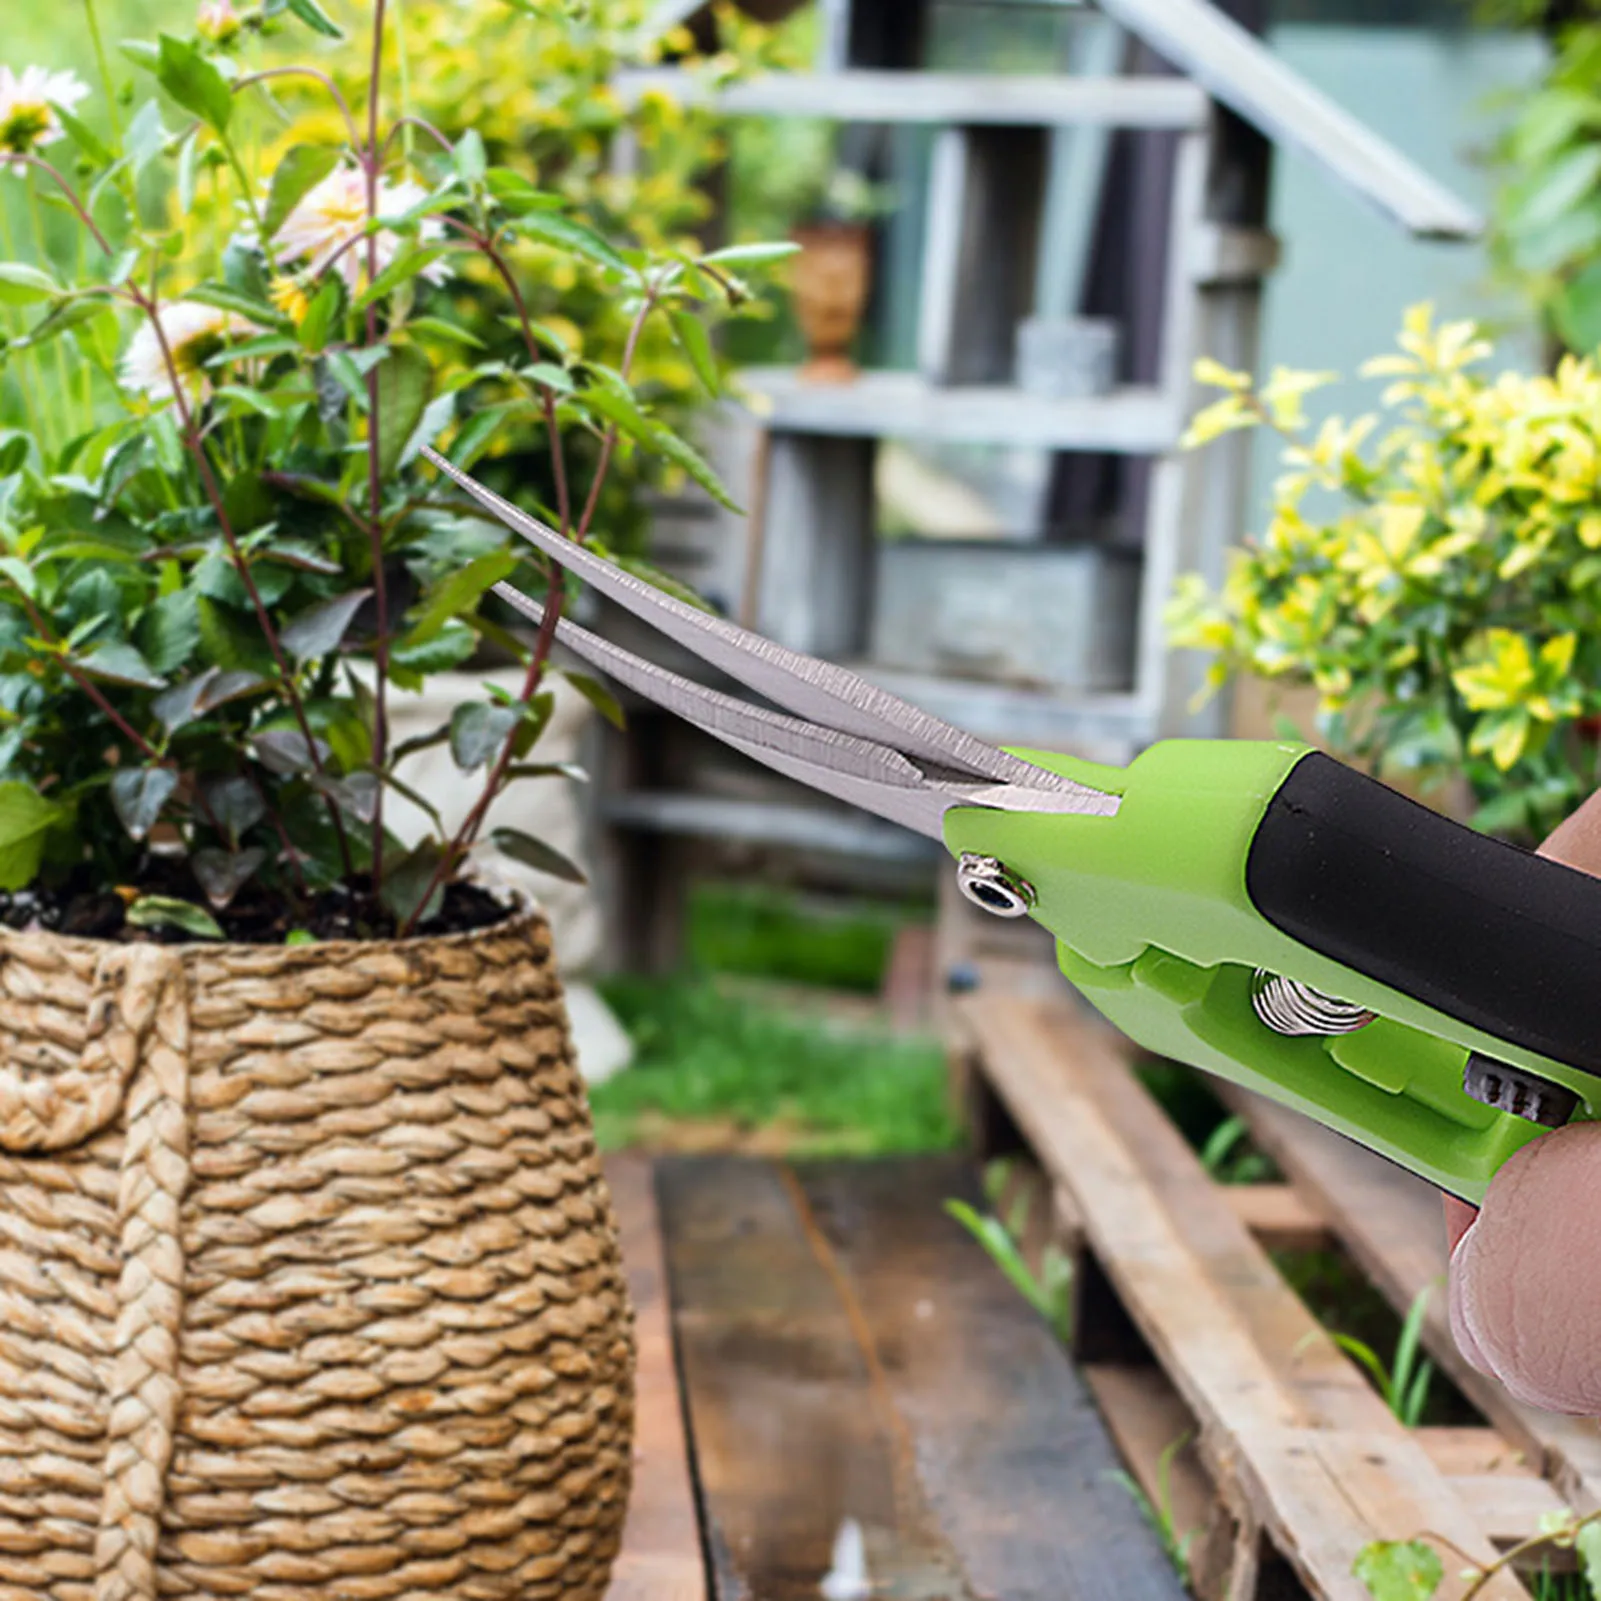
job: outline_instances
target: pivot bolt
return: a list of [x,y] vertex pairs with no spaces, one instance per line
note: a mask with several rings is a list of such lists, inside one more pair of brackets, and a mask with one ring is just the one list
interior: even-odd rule
[[996,858],[964,852],[957,863],[957,883],[962,894],[970,901],[992,915],[1010,919],[1025,916],[1036,905],[1037,897],[1034,887],[1026,880],[1014,873]]

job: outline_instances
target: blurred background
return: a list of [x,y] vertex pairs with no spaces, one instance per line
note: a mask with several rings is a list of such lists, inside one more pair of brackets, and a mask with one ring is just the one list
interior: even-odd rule
[[[1601,157],[1584,6],[1459,0],[1219,0],[1234,28],[1216,31],[1213,7],[1030,0],[770,0],[524,6],[530,32],[515,48],[479,48],[475,30],[502,26],[499,0],[437,8],[410,0],[398,12],[415,68],[409,92],[447,129],[476,125],[635,236],[687,233],[716,244],[794,237],[778,291],[719,329],[722,395],[706,396],[681,358],[661,357],[647,379],[727,478],[743,516],[646,465],[619,474],[603,517],[608,546],[640,553],[726,614],[792,645],[843,661],[989,740],[1123,761],[1167,733],[1263,733],[1314,712],[1291,672],[1266,689],[1249,675],[1198,707],[1204,655],[1170,650],[1163,613],[1181,572],[1221,580],[1226,551],[1269,522],[1282,442],[1251,430],[1187,451],[1185,425],[1211,394],[1191,380],[1197,358],[1264,376],[1281,366],[1343,375],[1305,398],[1306,422],[1372,405],[1380,384],[1354,376],[1419,301],[1486,326],[1501,364],[1535,372],[1601,336],[1601,285],[1584,279],[1601,227]],[[859,1152],[929,1147],[956,1139],[942,1059],[941,1007],[952,990],[1058,985],[1049,940],[1030,927],[985,922],[955,894],[948,862],[929,842],[823,802],[635,703],[621,732],[575,705],[561,735],[590,774],[524,823],[585,859],[592,887],[551,896],[565,964],[592,981],[574,1000],[605,1140]],[[39,6],[7,18],[8,58],[90,71],[82,32]],[[161,25],[174,0],[118,0],[103,9],[110,37]],[[588,622],[677,668],[656,644],[588,601]],[[593,285],[554,286],[555,316],[595,317]],[[21,187],[0,179],[11,227],[26,233]],[[449,766],[412,780],[445,799]]]

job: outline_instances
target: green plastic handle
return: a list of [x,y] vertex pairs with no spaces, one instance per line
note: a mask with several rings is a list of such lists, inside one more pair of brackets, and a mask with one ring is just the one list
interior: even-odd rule
[[[1145,1049],[1213,1072],[1307,1114],[1466,1200],[1478,1202],[1497,1168],[1543,1128],[1467,1096],[1461,1084],[1470,1050],[1521,1066],[1577,1093],[1582,1117],[1597,1116],[1601,1080],[1486,1033],[1313,951],[1271,924],[1253,906],[1246,890],[1246,856],[1269,803],[1309,746],[1275,742],[1174,740],[1150,746],[1127,769],[1109,768],[1053,753],[1016,750],[1028,762],[1123,797],[1112,818],[957,808],[947,814],[944,838],[953,856],[968,852],[997,858],[1036,891],[1032,917],[1056,935],[1061,971],[1101,1013]],[[1256,969],[1265,969],[1376,1012],[1378,1020],[1354,1033],[1331,1037],[1285,1037],[1268,1028],[1255,1014],[1249,992]]]

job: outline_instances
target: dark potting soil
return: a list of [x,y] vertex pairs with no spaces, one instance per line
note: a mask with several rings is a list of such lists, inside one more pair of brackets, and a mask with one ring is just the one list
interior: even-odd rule
[[[397,933],[396,919],[363,882],[329,888],[292,903],[275,893],[249,885],[224,910],[210,907],[189,874],[178,865],[152,859],[137,885],[119,891],[70,882],[56,888],[34,887],[0,895],[0,925],[17,930],[40,930],[88,938],[166,944],[200,942],[203,938],[175,926],[141,927],[127,922],[127,906],[140,895],[157,895],[188,901],[209,911],[231,943],[283,944],[292,931],[302,931],[318,941],[393,939]],[[512,916],[515,908],[481,886],[460,880],[447,884],[439,911],[412,930],[416,936],[439,936],[490,927]]]

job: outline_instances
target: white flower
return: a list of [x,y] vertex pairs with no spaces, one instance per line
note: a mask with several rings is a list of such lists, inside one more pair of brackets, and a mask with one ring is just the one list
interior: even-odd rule
[[[204,364],[224,349],[230,341],[264,331],[241,315],[196,302],[179,301],[162,306],[156,315],[180,382],[191,402],[201,402],[210,394],[215,376]],[[155,400],[176,399],[176,389],[155,328],[148,316],[138,327],[123,358],[120,380],[125,388]]]
[[[340,167],[310,190],[288,215],[274,242],[280,262],[305,264],[306,277],[315,279],[333,262],[350,290],[357,290],[367,273],[369,245],[362,236],[368,217],[366,177],[358,168]],[[411,210],[425,199],[428,192],[410,179],[396,182],[380,179],[377,195],[377,215],[393,218]],[[376,272],[381,273],[400,253],[402,238],[387,228],[376,232]],[[419,236],[424,243],[443,237],[443,225],[429,218],[420,225]],[[435,284],[449,277],[449,268],[441,261],[432,263],[420,276]]]
[[38,65],[28,66],[19,74],[0,64],[0,163],[19,175],[26,170],[24,163],[13,158],[32,153],[62,137],[63,131],[56,107],[71,111],[89,92],[88,86],[69,71],[51,72]]

